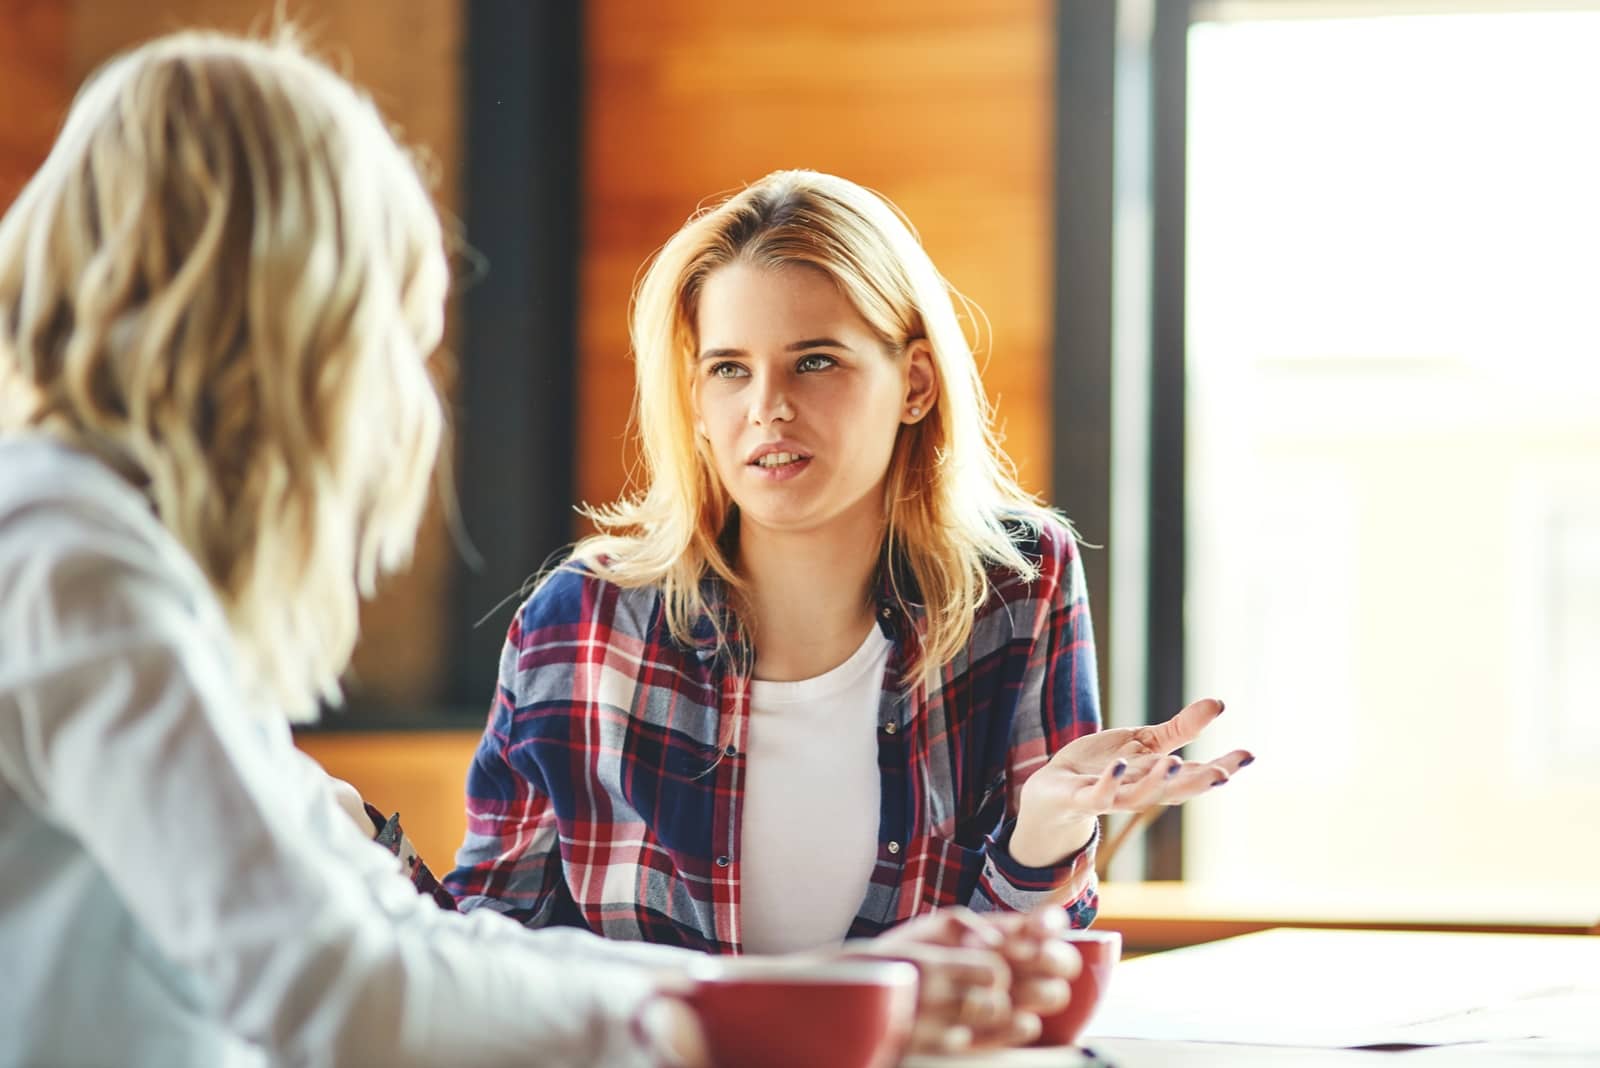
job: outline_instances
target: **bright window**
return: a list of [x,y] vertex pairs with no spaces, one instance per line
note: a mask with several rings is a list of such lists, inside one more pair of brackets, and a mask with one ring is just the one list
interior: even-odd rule
[[1418,891],[1504,885],[1562,891],[1600,888],[1600,132],[1600,12],[1573,12],[1197,23],[1189,35],[1186,691],[1229,700],[1206,752],[1252,744],[1264,757],[1236,790],[1221,790],[1186,809],[1185,877],[1240,888],[1381,886]]

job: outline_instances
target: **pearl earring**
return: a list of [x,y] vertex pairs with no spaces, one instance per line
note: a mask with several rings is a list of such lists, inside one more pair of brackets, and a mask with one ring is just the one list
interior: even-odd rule
[[910,415],[914,417],[919,417],[921,414],[921,408],[914,406],[910,408]]

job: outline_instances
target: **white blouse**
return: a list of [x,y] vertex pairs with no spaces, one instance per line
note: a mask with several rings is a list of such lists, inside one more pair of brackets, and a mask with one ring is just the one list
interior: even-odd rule
[[626,1026],[648,988],[643,963],[676,968],[686,956],[669,948],[609,943],[574,929],[531,932],[487,909],[467,916],[444,912],[414,892],[389,853],[363,837],[335,802],[327,776],[295,747],[282,717],[251,716],[235,681],[235,652],[218,603],[198,569],[130,487],[99,462],[41,437],[0,438],[0,965],[0,1064],[153,1065],[295,1064],[632,1066],[652,1063]]

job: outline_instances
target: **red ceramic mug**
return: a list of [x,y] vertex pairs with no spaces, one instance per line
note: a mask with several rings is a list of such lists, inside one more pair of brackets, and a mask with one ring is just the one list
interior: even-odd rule
[[1071,930],[1062,933],[1060,937],[1074,946],[1082,957],[1082,966],[1079,976],[1070,982],[1070,1000],[1062,1010],[1041,1016],[1041,1034],[1034,1044],[1042,1046],[1074,1045],[1087,1026],[1108,987],[1112,970],[1120,958],[1121,936],[1117,931]]
[[725,1068],[890,1068],[900,1060],[910,1039],[916,1009],[917,970],[905,962],[856,960],[803,964],[788,962],[710,958],[694,967],[688,988],[673,995],[690,1006],[698,1018],[713,1067]]

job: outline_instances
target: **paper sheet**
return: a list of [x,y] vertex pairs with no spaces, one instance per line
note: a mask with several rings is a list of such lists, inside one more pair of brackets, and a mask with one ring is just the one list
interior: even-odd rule
[[1122,962],[1113,974],[1109,996],[1089,1026],[1084,1041],[1092,1044],[1094,1036],[1332,1048],[1498,1041],[1535,1037],[1585,1041],[1592,1036],[1580,1033],[1600,1016],[1600,938],[1576,936],[1502,935],[1278,929]]

